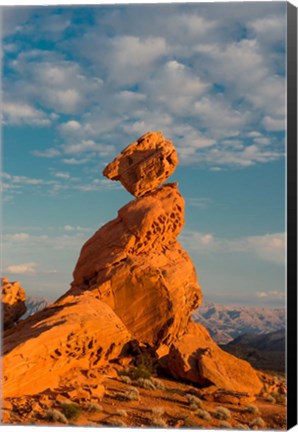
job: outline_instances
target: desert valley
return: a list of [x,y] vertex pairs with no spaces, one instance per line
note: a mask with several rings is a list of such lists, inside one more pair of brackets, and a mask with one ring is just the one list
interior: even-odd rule
[[[2,279],[3,320],[4,324],[2,359],[3,389],[2,424],[12,424],[105,426],[246,429],[286,429],[286,390],[284,366],[284,316],[281,311],[274,311],[271,315],[259,310],[255,314],[264,324],[262,334],[246,335],[241,333],[256,332],[253,320],[245,308],[228,314],[224,307],[220,311],[213,305],[202,305],[203,295],[192,260],[176,239],[184,225],[184,201],[176,183],[164,183],[174,171],[178,163],[177,153],[172,143],[159,132],[149,132],[123,150],[102,172],[111,181],[117,181],[136,198],[118,210],[117,217],[100,228],[83,246],[74,270],[71,287],[57,300],[49,305],[45,299],[34,309],[38,302],[32,302],[32,311],[26,315],[26,294],[19,283]],[[217,323],[219,316],[223,317],[221,326]],[[242,330],[237,327],[242,321]]]

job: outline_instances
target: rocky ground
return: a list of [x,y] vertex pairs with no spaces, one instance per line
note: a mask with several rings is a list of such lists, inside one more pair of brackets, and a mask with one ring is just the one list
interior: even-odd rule
[[[215,429],[219,428],[248,429],[286,429],[285,397],[275,397],[265,393],[261,396],[255,397],[229,392],[217,392],[217,396],[201,390],[194,386],[161,377],[156,378],[152,377],[133,379],[129,377],[129,369],[120,369],[117,374],[113,368],[105,371],[104,376],[102,370],[92,372],[93,379],[100,378],[101,383],[100,390],[91,388],[89,379],[89,387],[77,377],[76,388],[72,388],[70,382],[63,388],[54,390],[48,389],[38,395],[30,397],[10,398],[6,400],[2,411],[4,424],[64,425],[137,427],[204,428]],[[99,394],[103,390],[104,386],[104,394]],[[118,375],[122,372],[127,375]],[[143,375],[144,371],[139,374]]]

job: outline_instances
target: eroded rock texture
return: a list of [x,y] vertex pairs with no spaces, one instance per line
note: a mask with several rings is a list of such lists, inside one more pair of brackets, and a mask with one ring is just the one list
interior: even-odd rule
[[124,325],[108,305],[95,298],[91,293],[86,292],[79,296],[69,296],[65,298],[19,323],[16,329],[8,330],[4,338],[3,351],[3,387],[4,397],[36,394],[48,388],[57,388],[65,378],[71,379],[72,369],[79,368],[87,371],[101,367],[109,361],[118,357],[131,337]]
[[249,394],[258,394],[262,388],[262,384],[256,372],[248,362],[239,359],[231,355],[220,349],[216,343],[212,340],[207,330],[201,324],[190,322],[187,330],[184,335],[176,340],[171,346],[166,365],[170,373],[174,378],[183,380],[197,384],[202,387],[215,386],[221,389],[230,390],[238,392],[246,392]]
[[25,313],[27,308],[25,304],[26,296],[24,289],[20,286],[19,282],[11,282],[6,278],[2,278],[2,295],[1,299],[2,303],[3,325],[5,329],[12,325]]
[[177,153],[171,141],[167,140],[163,137],[161,132],[149,132],[127,147],[104,169],[103,175],[112,180],[119,180],[124,187],[134,196],[139,197],[148,192],[152,192],[164,182],[165,182],[174,171],[178,163],[178,158]]
[[118,218],[104,226],[91,237],[83,247],[74,272],[73,289],[91,290],[95,296],[108,304],[121,319],[133,336],[143,343],[147,343],[156,347],[164,343],[168,344],[184,331],[192,311],[200,304],[202,297],[193,263],[176,239],[184,223],[184,201],[175,184],[166,185],[152,193],[131,202],[118,211]]
[[[174,170],[178,161],[176,152],[171,142],[166,140],[161,133],[150,132],[126,148],[103,172],[108,178],[120,181],[126,189],[137,197],[119,210],[116,218],[99,229],[83,246],[73,274],[73,281],[69,290],[51,306],[19,323],[16,328],[8,329],[5,333],[3,349],[3,385],[5,397],[39,393],[49,387],[58,389],[66,385],[76,373],[86,376],[85,371],[99,370],[110,362],[120,362],[124,355],[126,359],[139,349],[154,352],[173,377],[191,382],[201,387],[211,387],[254,394],[260,390],[262,385],[255,372],[249,364],[221,350],[212,340],[205,327],[190,322],[191,313],[201,304],[202,295],[193,263],[176,239],[184,224],[184,201],[175,183],[160,186]],[[91,390],[101,397],[104,389],[99,384]]]

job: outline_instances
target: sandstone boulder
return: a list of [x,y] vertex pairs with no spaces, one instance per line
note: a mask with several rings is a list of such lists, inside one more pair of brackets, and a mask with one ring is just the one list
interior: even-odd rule
[[161,132],[149,132],[127,147],[104,169],[103,175],[112,180],[119,180],[128,192],[137,197],[143,196],[146,193],[154,191],[158,187],[167,180],[169,176],[173,173],[178,163],[178,158],[177,153],[171,141],[167,140],[163,137]]
[[3,392],[5,397],[38,394],[49,387],[56,388],[65,380],[69,382],[74,375],[73,370],[77,368],[89,371],[103,366],[110,360],[118,357],[131,337],[124,325],[108,305],[95,298],[91,293],[87,292],[79,296],[69,296],[19,323],[15,329],[8,330],[4,336],[3,353]]
[[25,313],[27,308],[25,304],[26,296],[24,289],[20,286],[19,282],[11,282],[6,278],[2,278],[2,304],[3,322],[4,328],[8,328],[10,326],[15,322]]
[[168,370],[173,377],[197,384],[202,387],[206,387],[214,385],[218,388],[236,392],[244,392],[250,395],[259,393],[262,387],[262,383],[258,377],[256,372],[248,362],[239,359],[221,350],[211,338],[207,330],[200,324],[191,322],[186,333],[171,345],[169,354],[166,362]]
[[96,297],[110,306],[135,338],[141,343],[146,343],[156,347],[164,344],[168,344],[184,332],[190,315],[195,308],[200,304],[202,297],[193,263],[176,239],[184,223],[184,201],[179,192],[176,184],[168,184],[152,193],[131,202],[118,211],[118,218],[108,223],[94,234],[83,247],[73,275],[72,290],[90,290]]

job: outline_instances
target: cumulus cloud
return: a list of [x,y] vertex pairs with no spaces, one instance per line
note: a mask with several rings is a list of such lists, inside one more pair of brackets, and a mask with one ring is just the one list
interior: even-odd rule
[[20,53],[16,59],[10,62],[10,66],[14,71],[14,86],[10,81],[9,77],[6,78],[4,84],[11,97],[15,95],[21,95],[24,100],[19,102],[24,104],[33,103],[40,105],[45,109],[49,110],[53,110],[57,113],[64,113],[69,114],[81,112],[87,105],[95,101],[98,96],[103,82],[98,76],[86,76],[81,66],[77,62],[64,60],[60,55],[45,51],[33,50],[25,53]]
[[200,209],[204,209],[208,208],[212,201],[210,198],[200,197],[194,197],[192,198],[185,198],[186,203],[188,206],[188,204],[193,207],[196,207]]
[[[221,8],[203,5],[156,5],[149,7],[135,6],[112,10],[104,14],[95,9],[90,12],[96,25],[86,25],[76,34],[76,24],[71,8],[62,14],[35,12],[22,30],[34,36],[32,46],[15,52],[14,56],[8,56],[7,64],[14,75],[13,80],[8,76],[4,81],[8,101],[18,101],[18,107],[7,107],[6,121],[58,126],[61,146],[32,152],[35,157],[55,158],[61,156],[65,165],[77,165],[91,163],[95,155],[104,159],[149,130],[161,130],[176,144],[182,164],[201,164],[217,169],[224,166],[245,167],[273,161],[283,157],[282,143],[271,137],[274,133],[285,129],[285,80],[283,64],[286,58],[280,48],[284,43],[285,9],[274,5],[257,7],[261,14],[249,5]],[[57,41],[55,51],[36,49],[35,43],[41,38]],[[71,26],[75,32],[62,42],[57,37]],[[263,141],[248,141],[250,132],[260,134]],[[33,28],[40,30],[33,35]],[[23,111],[23,118],[16,110]],[[265,149],[265,140],[269,141]]]
[[258,291],[256,294],[257,298],[262,299],[284,299],[285,297],[285,292],[278,291],[274,290],[275,291]]
[[20,101],[4,101],[2,108],[3,114],[3,119],[4,123],[15,125],[21,125],[23,124],[41,126],[50,126],[51,122],[50,118],[46,114],[46,113],[40,110],[35,108],[31,105],[27,103]]
[[259,236],[250,236],[232,239],[227,239],[214,236],[212,233],[203,233],[189,230],[185,230],[180,236],[180,240],[186,249],[202,253],[250,253],[261,259],[285,266],[286,248],[286,242],[285,233],[281,233],[267,234]]
[[61,153],[60,151],[54,148],[49,148],[43,151],[39,151],[39,150],[32,151],[32,154],[37,157],[52,158],[59,156]]
[[16,241],[16,242],[20,241],[22,242],[28,240],[30,236],[26,233],[14,233],[16,234],[7,235],[7,237],[6,238],[12,241]]
[[10,274],[15,274],[32,275],[36,274],[36,270],[37,264],[36,262],[28,262],[30,263],[17,264],[9,265],[6,269],[5,271]]

